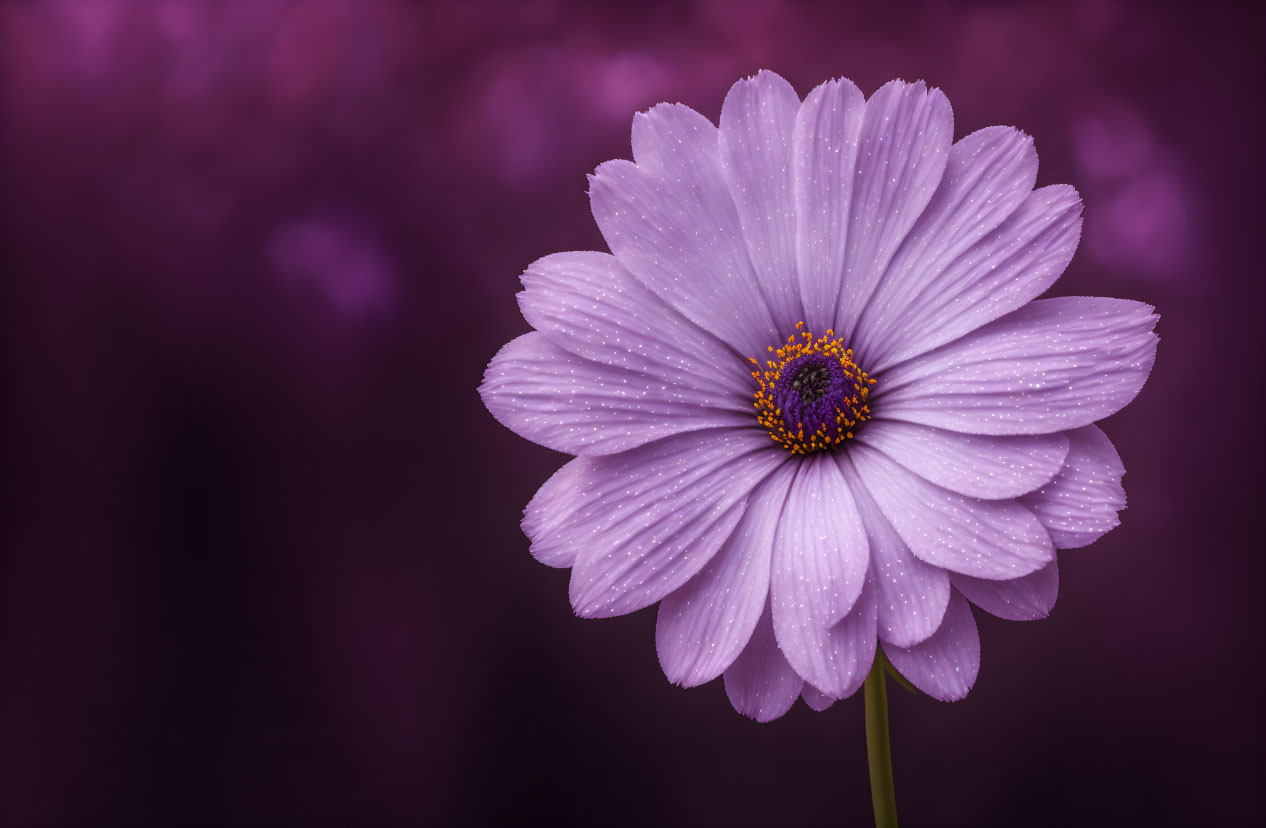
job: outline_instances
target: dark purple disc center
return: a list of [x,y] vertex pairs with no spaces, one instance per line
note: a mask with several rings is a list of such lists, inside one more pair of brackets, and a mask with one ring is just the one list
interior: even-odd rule
[[816,353],[809,353],[791,360],[783,369],[773,389],[772,397],[775,404],[781,411],[786,428],[794,435],[803,430],[806,439],[821,428],[828,437],[834,438],[842,428],[837,422],[838,411],[851,412],[850,400],[859,392],[859,386],[845,371],[838,358]]

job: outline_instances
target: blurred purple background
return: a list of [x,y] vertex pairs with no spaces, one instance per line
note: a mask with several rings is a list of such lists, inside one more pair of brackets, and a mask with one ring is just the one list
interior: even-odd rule
[[994,123],[1019,125],[1037,138],[1043,184],[1072,182],[1087,201],[1083,246],[1055,292],[1148,300],[1162,312],[1159,364],[1138,402],[1104,424],[1129,467],[1124,525],[1091,548],[1063,554],[1061,600],[1049,621],[1018,625],[980,616],[985,661],[971,697],[952,706],[892,691],[896,786],[906,825],[1251,825],[1265,820],[1261,505],[1263,145],[1261,6],[1121,3],[867,5],[708,2],[681,5],[443,4],[324,2],[173,2],[8,2],[0,7],[3,399],[4,519],[0,539],[0,825],[314,824],[566,824],[867,825],[869,810],[861,698],[761,727],[732,713],[719,682],[686,692],[665,682],[653,651],[653,611],[596,623],[572,618],[564,573],[535,564],[516,523],[524,503],[564,458],[498,427],[474,393],[486,360],[525,327],[513,299],[521,269],[549,251],[604,247],[587,207],[585,174],[605,159],[628,156],[631,114],[658,101],[682,100],[715,120],[730,83],[765,66],[784,74],[802,95],[827,77],[848,75],[868,93],[893,77],[924,78],[949,94],[959,136]]

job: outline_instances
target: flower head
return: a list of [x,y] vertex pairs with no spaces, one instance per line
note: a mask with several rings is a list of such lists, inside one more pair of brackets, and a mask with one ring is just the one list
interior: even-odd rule
[[1155,358],[1155,314],[1137,301],[1095,298],[1037,299],[1065,269],[1079,241],[1081,203],[1071,186],[1034,187],[1038,160],[1030,138],[1011,127],[984,128],[954,143],[951,107],[941,91],[894,80],[866,99],[847,79],[823,83],[802,101],[782,77],[766,71],[735,84],[724,101],[719,128],[686,106],[660,104],[633,120],[633,161],[604,162],[590,179],[590,205],[612,253],[559,253],[537,261],[524,273],[520,307],[534,331],[509,342],[490,363],[480,394],[497,419],[527,439],[576,456],[545,483],[526,509],[523,525],[536,559],[571,570],[571,604],[581,617],[616,616],[658,603],[657,648],[668,679],[692,687],[722,676],[736,710],[763,721],[783,715],[800,695],[816,710],[857,691],[881,647],[892,664],[922,691],[946,701],[964,697],[977,677],[980,649],[970,603],[1003,619],[1035,619],[1049,613],[1057,592],[1056,549],[1085,546],[1118,524],[1124,467],[1096,421],[1120,409],[1140,391]]

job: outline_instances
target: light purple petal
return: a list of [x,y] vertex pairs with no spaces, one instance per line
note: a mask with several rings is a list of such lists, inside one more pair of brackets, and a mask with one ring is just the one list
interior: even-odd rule
[[872,449],[859,445],[851,447],[849,455],[863,482],[883,513],[915,555],[927,563],[953,571],[989,579],[1013,579],[1037,570],[1053,559],[1054,551],[1048,533],[1031,511],[1013,500],[979,500],[936,486]]
[[884,515],[850,461],[840,455],[839,460],[867,530],[871,549],[870,578],[877,590],[878,635],[884,642],[906,647],[912,646],[930,637],[941,624],[950,595],[950,580],[946,571],[916,558]]
[[967,600],[956,591],[952,593],[943,624],[934,635],[922,643],[908,649],[886,645],[883,651],[894,667],[917,688],[932,697],[944,701],[958,701],[968,694],[978,675],[980,663],[980,644],[977,628]]
[[743,427],[752,425],[752,414],[737,409],[708,407],[716,399],[689,386],[668,384],[662,378],[596,363],[563,350],[542,333],[532,331],[507,343],[491,361],[479,390],[484,403],[496,419],[517,434],[546,447],[571,454],[598,455],[621,452],[673,434],[720,426]]
[[[820,453],[798,459],[798,471],[786,501],[774,544],[771,587],[776,629],[781,621],[797,623],[801,614],[821,626],[831,626],[849,613],[861,592],[865,579],[869,557],[865,529],[841,470],[830,453]],[[787,612],[795,606],[796,622]]]
[[846,78],[822,83],[806,97],[797,114],[793,135],[792,175],[794,196],[799,209],[797,219],[796,259],[806,323],[811,331],[821,334],[833,325],[841,291],[849,229],[848,220],[854,182],[859,137],[866,108],[865,98],[858,88]]
[[1118,512],[1126,507],[1126,497],[1121,482],[1125,469],[1109,438],[1097,427],[1092,425],[1068,432],[1070,450],[1064,466],[1050,484],[1020,500],[1032,510],[1047,528],[1057,548],[1079,548],[1092,543],[1119,524]]
[[908,287],[921,289],[912,299],[891,301],[893,314],[887,315],[882,328],[876,318],[876,329],[866,334],[864,368],[874,374],[952,341],[1019,308],[1045,291],[1064,271],[1077,248],[1081,227],[1081,202],[1076,190],[1064,184],[1035,189],[1001,225],[941,270],[929,269]]
[[908,315],[916,298],[952,264],[1017,210],[1031,191],[1036,180],[1038,161],[1031,137],[1011,127],[991,127],[977,131],[952,145],[944,173],[932,198],[900,246],[860,320],[851,341],[861,365],[883,367],[885,354],[906,344]]
[[800,693],[804,683],[783,655],[777,644],[772,626],[769,608],[766,606],[744,650],[724,674],[724,684],[727,695],[736,711],[759,722],[767,722],[779,718],[789,710]]
[[707,119],[685,106],[661,104],[634,119],[635,164],[619,160],[603,163],[589,179],[592,212],[613,254],[644,284],[689,319],[725,341],[744,357],[758,355],[780,339],[745,248],[741,223],[721,167],[717,129]]
[[899,80],[884,85],[867,101],[861,130],[849,214],[843,278],[834,327],[849,342],[860,314],[869,301],[897,249],[928,204],[944,173],[952,140],[953,114],[946,96],[938,89],[927,90],[923,82],[908,84]]
[[780,649],[798,674],[825,694],[838,699],[849,696],[861,686],[872,664],[877,644],[877,589],[868,581],[850,613],[841,621],[830,627],[823,627],[803,606],[779,601],[777,592],[771,592],[775,633]]
[[835,703],[838,700],[825,694],[807,682],[804,685],[801,695],[807,705],[816,712],[823,712]]
[[700,405],[751,412],[750,366],[718,339],[694,325],[652,293],[609,254],[594,252],[570,252],[551,254],[531,264],[521,278],[526,289],[519,294],[519,304],[526,320],[564,350],[592,361],[662,379],[666,383],[690,388]]
[[704,684],[722,674],[745,647],[768,600],[772,548],[777,527],[797,465],[789,458],[756,488],[737,527],[719,551],[697,575],[662,601],[657,617],[656,644],[661,666],[670,681],[688,687]]
[[585,502],[551,534],[548,543],[569,546],[567,554],[576,554],[569,592],[574,610],[583,617],[608,617],[627,613],[655,603],[682,586],[707,564],[736,527],[750,493],[771,470],[784,461],[786,455],[768,446],[761,430],[720,429],[676,436],[616,455],[591,459],[574,495]]
[[871,406],[876,415],[975,434],[1045,434],[1086,425],[1116,412],[1136,396],[1151,370],[1158,340],[1152,330],[1157,320],[1150,306],[1129,300],[1081,297],[1038,300],[954,342],[894,368],[879,379]]
[[720,117],[720,149],[725,175],[735,201],[749,257],[779,332],[790,333],[803,316],[795,268],[796,203],[792,186],[792,134],[800,101],[790,84],[774,72],[764,71],[734,84],[725,98]]
[[993,436],[970,435],[895,420],[876,420],[866,424],[856,436],[859,442],[881,451],[905,467],[933,483],[956,492],[983,499],[1001,499],[1014,498],[1037,489],[1050,481],[1062,466],[1068,451],[1068,439],[1061,433],[1045,435]]
[[1053,560],[1042,569],[1023,577],[1006,581],[984,580],[957,574],[950,575],[954,587],[975,605],[996,616],[1008,620],[1034,620],[1047,617],[1054,605],[1058,594],[1058,573],[1057,562]]
[[530,541],[530,553],[540,562],[555,568],[569,568],[574,565],[578,547],[564,541],[558,530],[572,520],[586,503],[584,496],[593,461],[588,458],[577,457],[564,465],[542,485],[525,509],[521,527]]

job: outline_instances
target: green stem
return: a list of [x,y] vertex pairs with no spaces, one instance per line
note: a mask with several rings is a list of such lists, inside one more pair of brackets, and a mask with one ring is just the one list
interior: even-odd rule
[[876,828],[898,828],[893,780],[889,734],[885,668],[886,659],[881,652],[877,652],[873,666],[864,684],[866,735],[872,797]]

